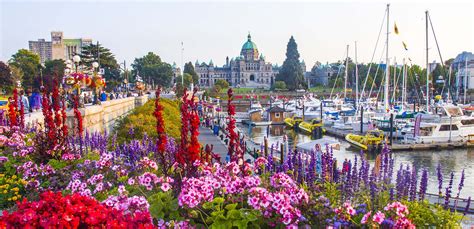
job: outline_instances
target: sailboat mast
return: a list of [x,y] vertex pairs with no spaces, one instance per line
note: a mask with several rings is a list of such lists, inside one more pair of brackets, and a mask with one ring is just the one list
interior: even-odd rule
[[385,110],[387,110],[388,112],[389,106],[389,76],[390,72],[389,63],[389,21],[389,8],[390,4],[387,4],[387,24],[386,43],[386,73],[385,77],[384,96],[384,104]]
[[355,70],[356,86],[356,94],[355,107],[357,107],[357,104],[359,100],[359,81],[358,70],[357,53],[357,41],[355,41]]
[[467,56],[465,59],[465,63],[464,78],[464,100],[463,104],[466,104],[466,99],[467,89],[468,77],[467,66],[468,62],[467,61]]
[[402,102],[401,107],[402,105],[402,110],[406,110],[404,109],[405,107],[406,95],[406,69],[405,58],[403,58],[403,62],[402,75]]
[[460,64],[457,65],[456,80],[456,102],[459,102],[459,95],[460,79]]
[[345,74],[344,89],[344,99],[346,99],[347,84],[348,74],[348,59],[349,45],[347,45],[346,60]]
[[426,23],[426,61],[426,111],[429,112],[429,100],[430,96],[429,91],[429,71],[430,73],[428,58],[429,58],[428,55],[428,11],[425,11]]
[[448,80],[448,97],[447,95],[448,99],[447,99],[449,103],[450,99],[452,103],[453,97],[452,99],[450,88],[451,90],[451,81],[452,67],[452,63],[449,67]]

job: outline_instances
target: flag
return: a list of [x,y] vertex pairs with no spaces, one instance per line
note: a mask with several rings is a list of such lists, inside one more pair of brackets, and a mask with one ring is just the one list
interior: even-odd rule
[[406,51],[408,50],[406,43],[403,41],[402,42],[403,46]]
[[395,34],[397,34],[398,36],[399,32],[398,28],[395,22],[394,29]]

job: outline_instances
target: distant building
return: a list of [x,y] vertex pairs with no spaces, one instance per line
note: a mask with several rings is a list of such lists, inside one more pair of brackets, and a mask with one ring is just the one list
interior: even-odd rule
[[197,60],[195,64],[195,69],[199,77],[199,85],[202,87],[212,87],[217,80],[222,79],[227,81],[230,85],[235,87],[268,88],[274,83],[275,77],[278,72],[274,70],[272,64],[265,61],[263,54],[260,54],[255,43],[251,39],[250,33],[246,41],[243,45],[239,56],[229,60],[229,57],[226,58],[226,63],[223,67],[214,66],[212,60],[208,63],[199,63]]
[[464,84],[466,83],[467,89],[474,89],[474,54],[470,52],[465,51],[458,55],[457,56],[454,60],[452,64],[452,67],[457,71],[457,75],[456,78],[460,82],[456,83],[462,88],[464,88]]
[[[230,86],[236,87],[259,88],[269,89],[275,81],[280,68],[278,65],[273,65],[270,63],[265,61],[265,57],[260,53],[255,43],[251,39],[251,35],[249,34],[246,41],[241,48],[240,56],[233,58],[226,57],[226,64],[221,67],[215,66],[212,60],[208,63],[196,61],[195,65],[195,69],[199,77],[199,85],[202,87],[212,87],[217,80],[222,79],[227,81]],[[306,66],[303,60],[301,66],[303,73],[306,72]]]
[[173,77],[172,82],[175,83],[176,83],[176,78],[181,75],[181,71],[180,66],[179,68],[175,62],[173,62],[172,69],[173,73]]
[[37,41],[29,41],[29,47],[30,51],[35,53],[39,55],[43,64],[47,60],[61,59],[64,60],[72,59],[74,55],[81,53],[83,47],[88,46],[92,44],[92,39],[84,38],[80,38],[68,39],[63,37],[63,32],[59,31],[51,31],[51,41],[45,41],[45,39],[40,39]]
[[312,68],[310,72],[306,72],[305,76],[306,82],[308,82],[311,87],[320,85],[322,86],[326,86],[329,84],[329,80],[332,75],[337,73],[337,70],[334,70],[333,66],[327,63],[328,64],[322,64],[318,62],[316,62],[314,66]]
[[45,41],[45,39],[38,39],[38,41],[29,41],[29,49],[30,51],[39,55],[41,63],[43,63],[47,60],[51,60],[52,58],[52,43],[49,41]]

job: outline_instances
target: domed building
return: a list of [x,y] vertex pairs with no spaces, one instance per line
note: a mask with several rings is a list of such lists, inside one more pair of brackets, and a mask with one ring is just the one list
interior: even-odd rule
[[197,60],[195,64],[195,69],[199,77],[199,83],[200,87],[212,87],[217,80],[222,79],[227,81],[233,87],[265,88],[266,89],[270,88],[273,84],[278,71],[274,69],[271,63],[265,62],[265,57],[259,53],[257,46],[252,40],[250,35],[248,33],[247,40],[243,45],[240,54],[240,56],[233,58],[226,57],[226,63],[223,67],[214,66],[212,60],[208,63],[199,63]]

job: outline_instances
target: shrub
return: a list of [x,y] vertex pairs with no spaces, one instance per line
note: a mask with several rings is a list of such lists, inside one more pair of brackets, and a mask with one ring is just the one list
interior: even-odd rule
[[[142,106],[135,109],[131,114],[120,120],[116,128],[117,138],[118,142],[121,143],[132,138],[138,139],[143,137],[145,133],[149,136],[154,138],[157,137],[156,128],[156,118],[152,115],[155,108],[154,100],[150,100]],[[163,116],[165,124],[165,130],[168,135],[176,139],[179,139],[181,126],[180,117],[179,102],[161,98],[160,102],[164,109],[163,112]],[[134,136],[130,136],[129,132],[130,128],[133,128]]]

